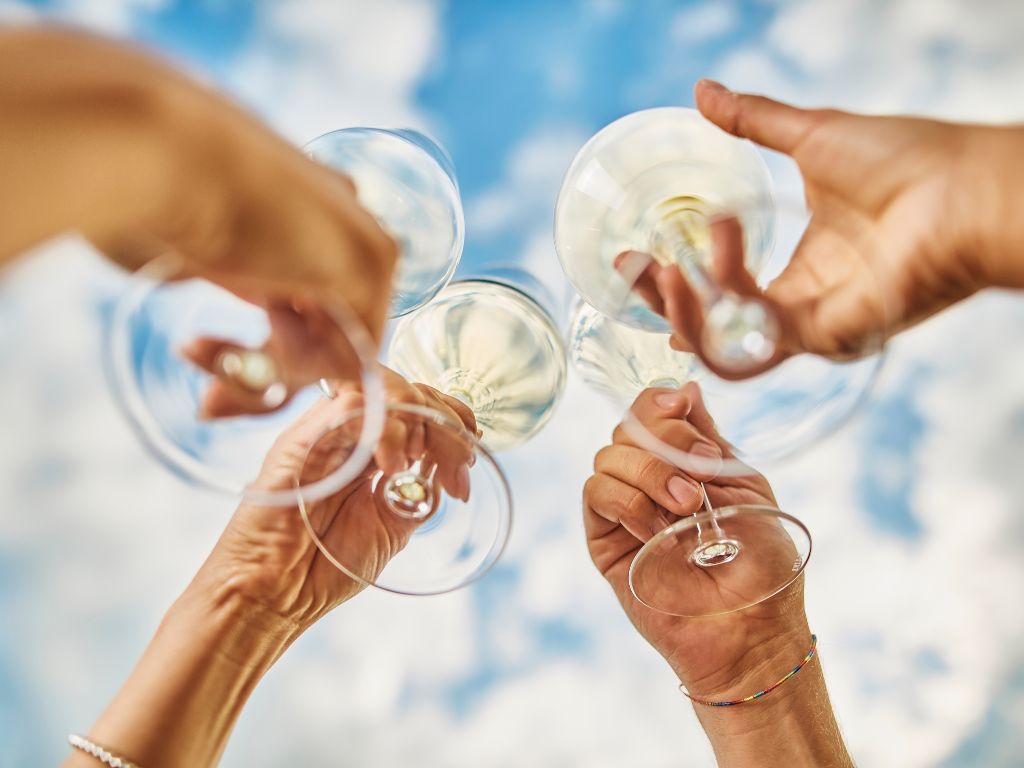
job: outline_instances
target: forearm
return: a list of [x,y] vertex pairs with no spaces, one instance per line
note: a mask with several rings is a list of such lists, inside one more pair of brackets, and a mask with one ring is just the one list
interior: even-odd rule
[[980,271],[983,284],[1007,288],[1024,289],[1024,218],[1019,211],[1020,201],[1024,193],[1024,125],[972,127],[965,154],[962,208],[967,212],[969,237],[963,253]]
[[[716,707],[694,704],[697,715],[714,749],[719,766],[726,768],[744,768],[748,766],[783,765],[795,768],[822,768],[845,767],[853,765],[845,746],[831,707],[819,659],[816,655],[800,672],[763,698],[735,706]],[[727,700],[745,697],[773,683],[801,660],[808,650],[811,635],[807,630],[780,640],[753,664],[749,673],[712,697],[716,700]]]
[[[223,589],[211,590],[196,581],[172,607],[126,683],[87,736],[105,748],[146,768],[186,765],[207,766],[217,763],[241,710],[259,680],[298,634],[296,629]],[[76,752],[65,762],[65,768],[93,766],[92,758]]]
[[203,131],[201,124],[179,131],[188,121],[201,122],[202,117],[189,107],[189,85],[164,65],[124,46],[74,32],[27,28],[0,32],[0,264],[43,240],[67,230],[76,230],[126,265],[132,267],[129,242],[155,241],[194,208],[192,196],[203,193],[195,182],[189,187],[187,179],[195,171],[186,160],[190,132]]

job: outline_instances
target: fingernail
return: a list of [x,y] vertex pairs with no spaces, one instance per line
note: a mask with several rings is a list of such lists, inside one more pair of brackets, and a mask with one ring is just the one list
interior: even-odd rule
[[422,456],[425,450],[425,429],[422,424],[417,424],[412,428],[409,443],[409,450],[410,458],[417,459]]
[[667,482],[667,488],[673,499],[681,505],[687,505],[693,502],[699,495],[699,490],[697,486],[690,481],[678,476],[674,476]]
[[699,82],[699,86],[703,89],[718,92],[729,92],[729,89],[718,81],[708,78],[704,78]]
[[467,502],[469,498],[470,485],[469,468],[464,464],[459,466],[457,473],[458,496],[462,501]]
[[653,398],[655,405],[664,410],[673,410],[687,403],[688,399],[684,393],[676,391],[671,392],[664,392],[656,394]]

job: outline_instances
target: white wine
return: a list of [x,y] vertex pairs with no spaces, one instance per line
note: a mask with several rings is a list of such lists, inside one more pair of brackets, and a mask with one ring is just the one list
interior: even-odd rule
[[449,284],[429,305],[398,322],[389,348],[388,364],[411,381],[424,383],[465,402],[475,413],[485,446],[497,452],[524,443],[548,422],[565,385],[566,371],[564,348],[555,323],[537,303],[515,288],[487,280],[468,280]]
[[585,301],[605,314],[634,327],[650,331],[668,332],[668,322],[649,307],[616,270],[616,259],[627,250],[651,254],[660,265],[678,264],[706,304],[715,301],[718,289],[710,275],[710,244],[707,215],[724,210],[742,210],[744,260],[750,272],[757,276],[771,250],[774,228],[771,179],[764,163],[752,145],[725,134],[699,116],[693,109],[661,108],[631,114],[602,129],[580,150],[565,176],[555,211],[555,245],[564,271]]
[[569,354],[571,362],[587,384],[624,404],[633,401],[645,388],[654,387],[680,388],[689,381],[700,379],[704,371],[695,355],[676,351],[669,347],[669,335],[639,330],[612,320],[582,301],[573,318],[569,333]]

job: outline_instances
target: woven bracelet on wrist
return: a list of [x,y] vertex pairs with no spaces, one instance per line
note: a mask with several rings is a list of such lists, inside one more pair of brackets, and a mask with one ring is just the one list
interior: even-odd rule
[[679,687],[682,693],[694,703],[711,707],[720,707],[733,706],[749,702],[763,697],[789,680],[814,658],[816,654],[817,635],[811,634],[811,646],[802,661],[778,681],[764,689],[751,695],[739,699],[723,701],[716,701],[693,696],[681,685]]
[[80,735],[71,733],[68,737],[68,741],[71,746],[94,757],[99,762],[112,768],[141,768],[128,760],[118,756]]

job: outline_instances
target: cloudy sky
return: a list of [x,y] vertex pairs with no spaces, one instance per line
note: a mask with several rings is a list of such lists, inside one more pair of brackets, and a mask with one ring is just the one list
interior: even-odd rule
[[[216,83],[298,144],[329,129],[355,124],[420,127],[440,138],[454,157],[468,218],[463,273],[492,264],[521,263],[561,296],[566,291],[551,244],[550,215],[562,172],[586,137],[621,114],[650,106],[692,103],[691,84],[703,75],[805,104],[993,121],[1024,120],[1024,6],[1014,0],[626,2],[622,0],[483,2],[168,0],[0,0],[0,20],[22,23],[53,16],[151,45],[202,79]],[[1024,748],[1024,298],[994,293],[977,297],[894,342],[874,399],[850,425],[806,456],[766,469],[784,508],[805,520],[815,535],[815,555],[807,572],[808,609],[841,725],[860,766],[1011,766]],[[702,766],[712,761],[695,720],[665,664],[634,634],[585,554],[577,496],[592,457],[612,428],[594,417],[596,398],[573,379],[555,420],[533,443],[502,458],[515,488],[517,516],[508,555],[482,583],[450,596],[412,600],[368,591],[326,619],[292,648],[256,692],[224,759],[224,765]],[[0,765],[50,765],[61,757],[67,732],[87,728],[123,680],[166,607],[202,561],[230,512],[229,502],[184,485],[144,454],[115,408],[102,369],[103,326],[124,279],[71,238],[19,264],[0,279],[0,728]],[[769,157],[780,186],[793,183],[793,168]]]

